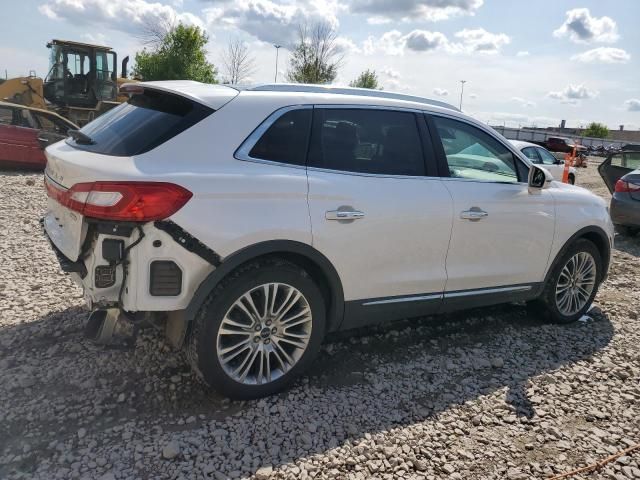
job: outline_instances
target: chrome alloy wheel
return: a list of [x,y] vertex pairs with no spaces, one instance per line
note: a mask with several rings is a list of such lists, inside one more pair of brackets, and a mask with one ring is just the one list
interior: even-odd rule
[[590,253],[582,251],[576,254],[570,258],[560,273],[556,287],[556,304],[558,309],[563,315],[568,316],[576,314],[579,310],[583,308],[590,297],[596,284],[596,264],[594,258]]
[[274,381],[288,372],[302,357],[310,341],[312,326],[312,313],[308,301],[300,291],[289,285],[281,283],[268,283],[253,288],[236,300],[226,313],[220,325],[217,336],[217,354],[220,365],[229,376],[237,382],[250,385],[264,384]]

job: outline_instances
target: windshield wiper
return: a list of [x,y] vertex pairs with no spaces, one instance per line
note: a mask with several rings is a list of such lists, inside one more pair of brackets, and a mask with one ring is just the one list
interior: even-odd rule
[[73,129],[69,129],[68,134],[79,144],[86,145],[90,145],[95,144],[95,141],[90,137],[84,133],[79,130]]

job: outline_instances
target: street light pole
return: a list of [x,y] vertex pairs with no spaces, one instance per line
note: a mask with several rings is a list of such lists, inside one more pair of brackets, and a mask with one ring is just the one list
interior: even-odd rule
[[464,88],[464,84],[468,81],[464,80],[460,80],[461,86],[460,101],[459,105],[459,109],[462,110],[462,103]]
[[274,46],[276,49],[276,59],[275,70],[274,83],[277,83],[278,63],[278,56],[279,50],[281,47],[282,46],[278,44],[274,44]]

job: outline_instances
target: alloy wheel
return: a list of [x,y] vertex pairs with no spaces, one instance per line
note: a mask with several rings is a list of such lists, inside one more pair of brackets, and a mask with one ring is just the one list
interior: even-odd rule
[[596,263],[592,255],[587,252],[583,251],[577,253],[570,258],[563,268],[559,276],[556,288],[556,304],[558,309],[563,315],[568,316],[574,315],[584,307],[590,298],[596,283]]
[[219,327],[217,337],[217,355],[220,364],[229,377],[240,384],[257,385],[269,383],[283,376],[296,365],[307,349],[311,337],[312,321],[312,313],[309,303],[303,294],[296,288],[283,283],[268,283],[253,288],[239,297],[227,311]]

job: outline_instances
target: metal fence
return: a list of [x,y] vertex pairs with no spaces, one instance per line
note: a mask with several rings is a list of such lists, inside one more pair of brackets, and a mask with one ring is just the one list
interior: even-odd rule
[[492,126],[493,129],[500,133],[506,138],[512,140],[519,140],[537,143],[545,142],[550,137],[555,137],[570,138],[579,141],[580,144],[586,146],[608,146],[621,147],[630,142],[626,141],[586,137],[567,137],[561,134],[536,130],[532,130],[499,126]]

